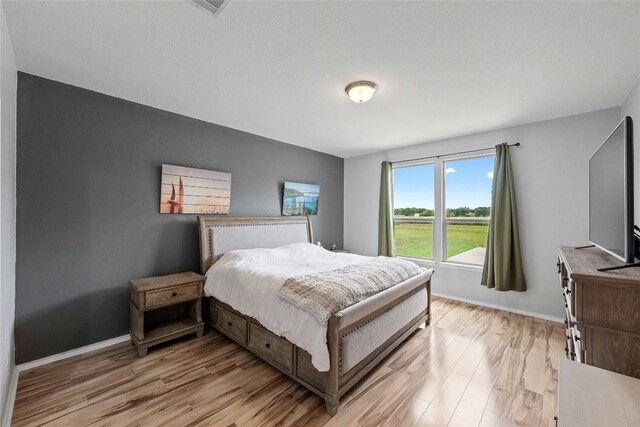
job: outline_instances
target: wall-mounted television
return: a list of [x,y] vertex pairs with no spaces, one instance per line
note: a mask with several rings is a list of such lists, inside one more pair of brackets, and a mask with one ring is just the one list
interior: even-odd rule
[[589,161],[589,242],[627,263],[635,262],[634,243],[634,210],[633,187],[634,182],[633,161],[633,125],[631,117],[626,117],[604,142],[592,156]]

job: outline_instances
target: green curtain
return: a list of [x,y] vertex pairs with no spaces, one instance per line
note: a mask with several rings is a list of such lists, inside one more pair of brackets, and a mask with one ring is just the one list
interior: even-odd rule
[[379,214],[378,254],[384,256],[393,256],[394,252],[393,219],[393,179],[392,164],[386,161],[382,163],[381,172],[380,197]]
[[517,216],[515,192],[508,143],[496,145],[496,154],[492,190],[491,216],[481,283],[489,288],[494,288],[499,291],[507,291],[511,290],[523,292],[527,289],[522,267]]

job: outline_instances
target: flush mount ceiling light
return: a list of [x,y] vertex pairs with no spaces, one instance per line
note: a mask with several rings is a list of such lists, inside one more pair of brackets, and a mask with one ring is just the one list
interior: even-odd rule
[[349,97],[353,102],[359,103],[363,103],[369,101],[373,96],[377,90],[377,85],[370,81],[356,81],[346,86],[345,91]]

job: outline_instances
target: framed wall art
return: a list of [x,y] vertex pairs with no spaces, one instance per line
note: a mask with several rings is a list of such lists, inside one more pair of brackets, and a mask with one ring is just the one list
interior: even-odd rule
[[213,171],[163,164],[162,166],[160,208],[160,213],[173,214],[228,214],[230,206],[231,184],[231,173]]
[[282,211],[282,215],[317,215],[318,211],[318,207],[320,187],[318,184],[310,184],[290,182],[285,182],[284,187]]

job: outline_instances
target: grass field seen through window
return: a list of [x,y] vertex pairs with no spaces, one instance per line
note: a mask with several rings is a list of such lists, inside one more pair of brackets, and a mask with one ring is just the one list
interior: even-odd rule
[[[394,228],[395,232],[395,251],[396,255],[401,255],[420,258],[433,258],[433,224],[429,223],[397,223]],[[485,247],[488,233],[488,224],[447,224],[447,259],[476,247]]]

